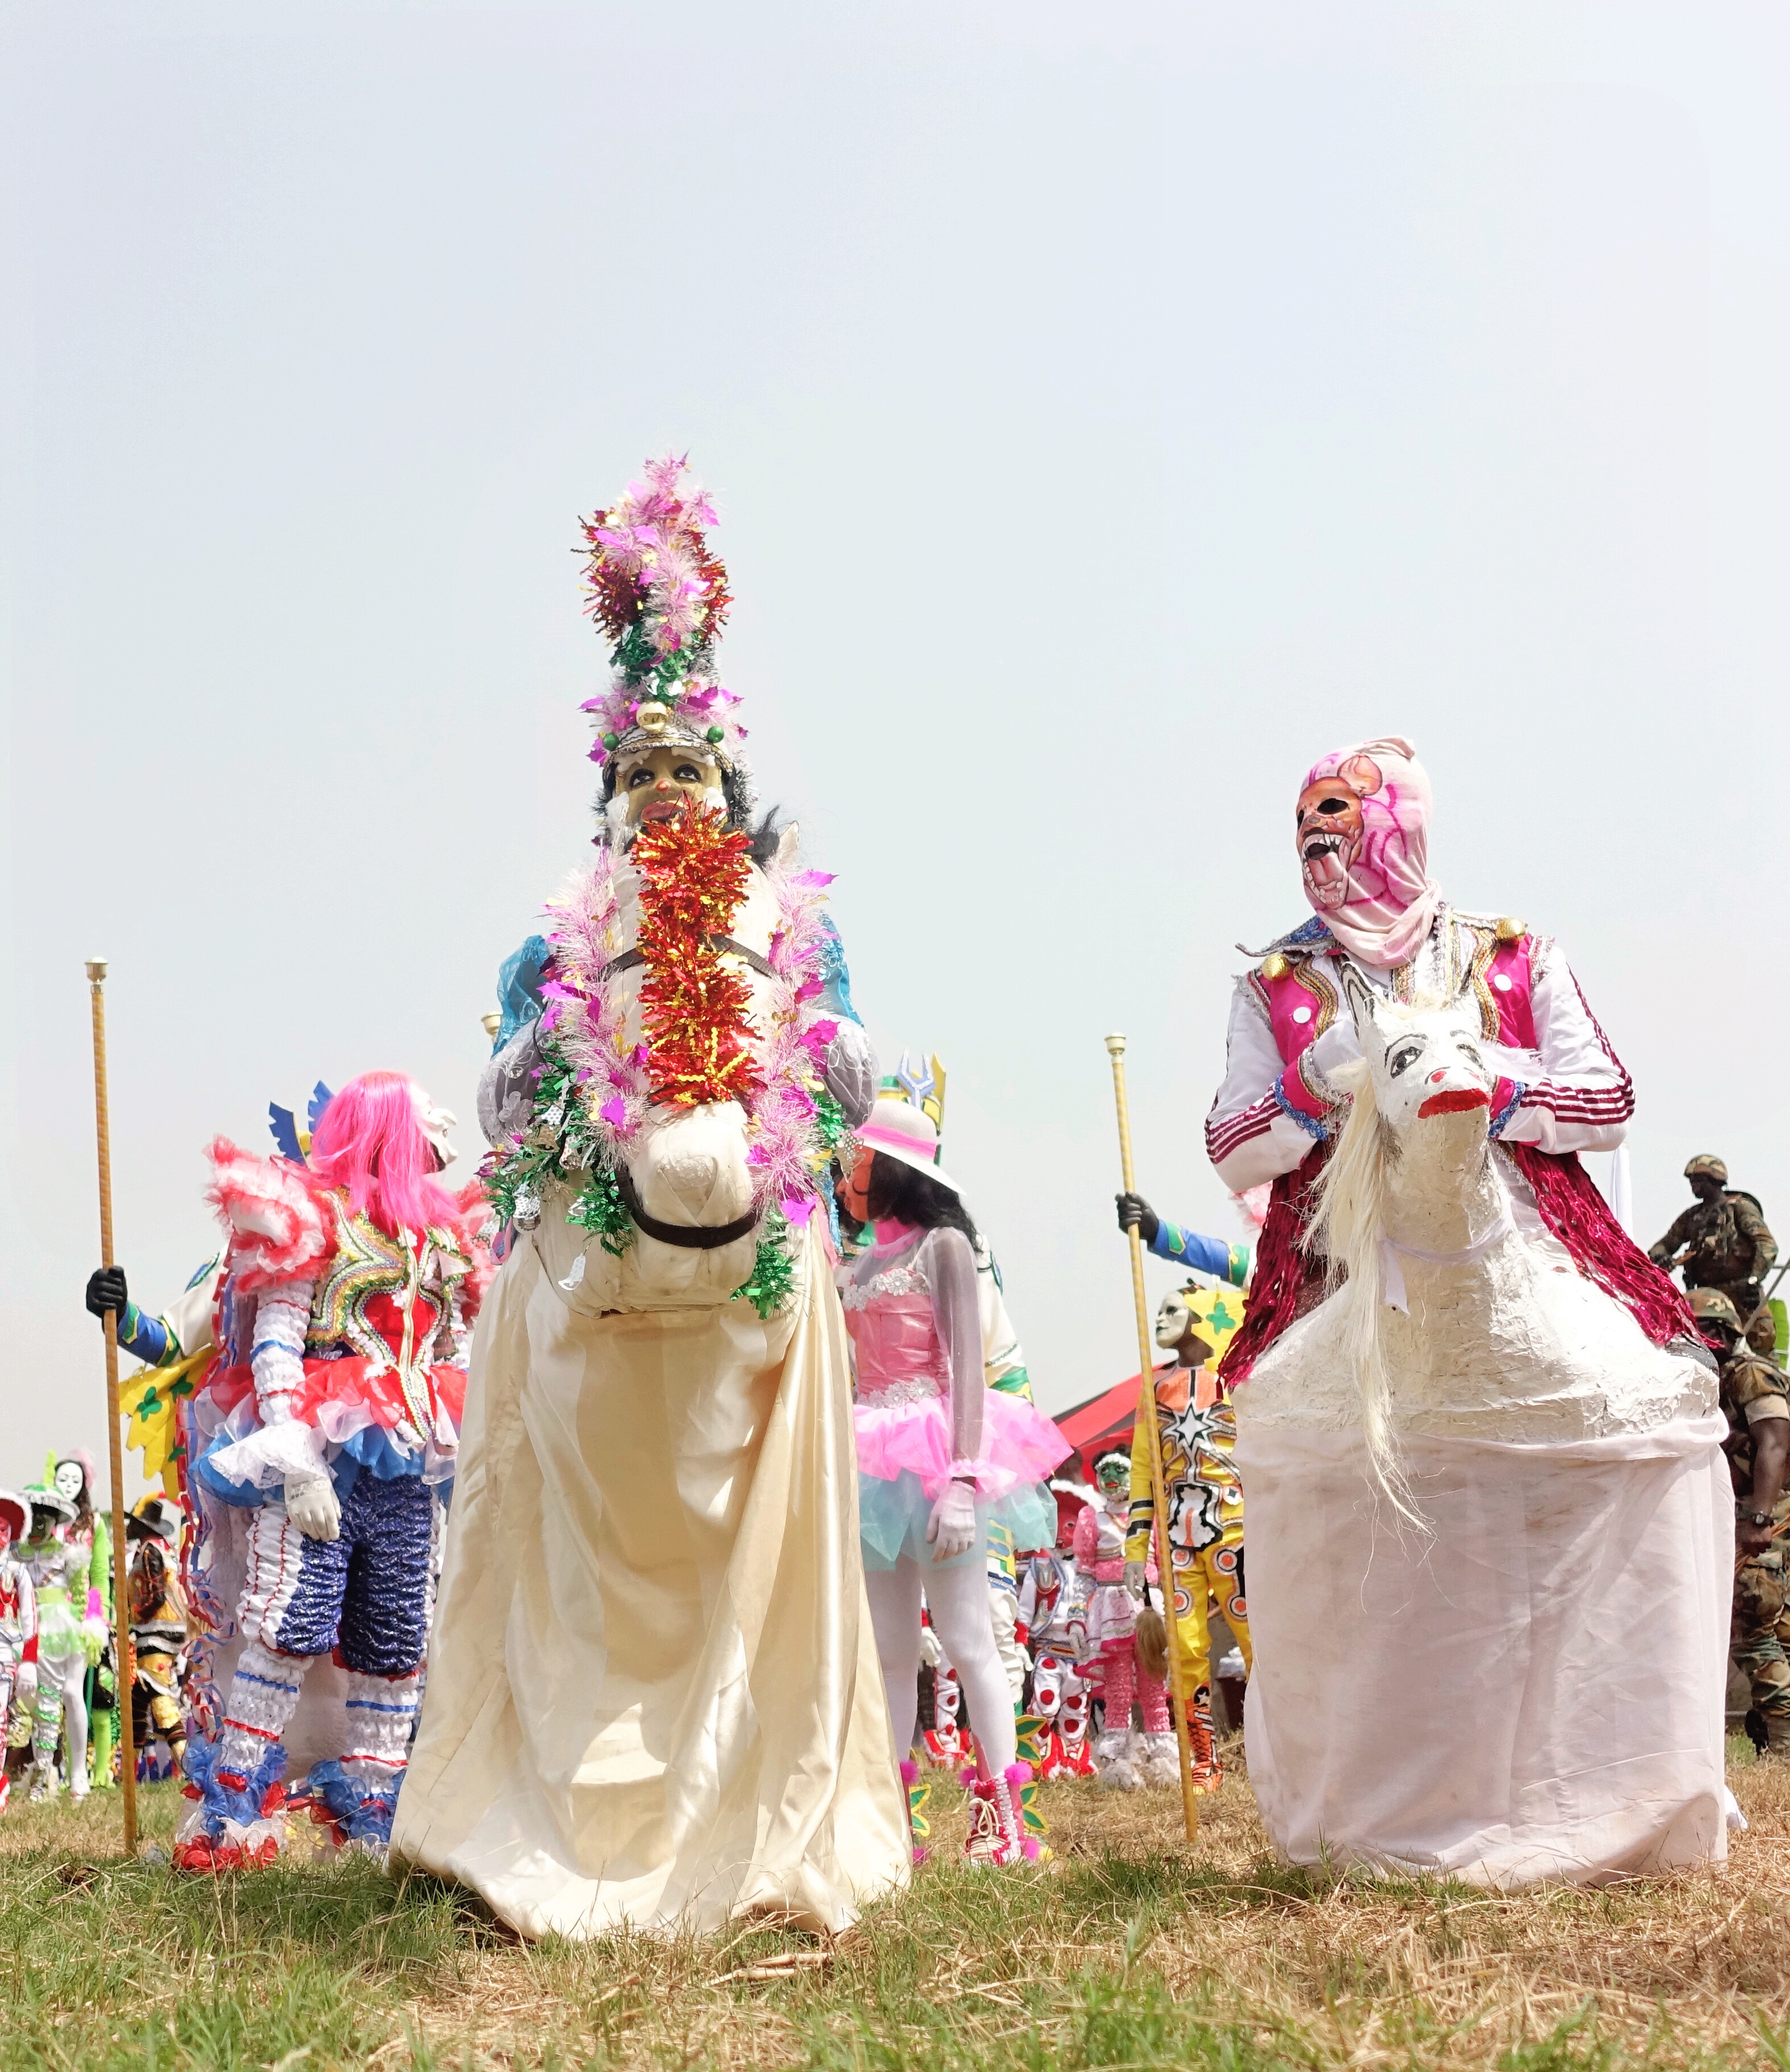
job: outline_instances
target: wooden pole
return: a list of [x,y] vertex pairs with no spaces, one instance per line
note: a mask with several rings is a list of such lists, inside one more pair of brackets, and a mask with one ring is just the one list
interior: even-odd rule
[[[108,1309],[102,1318],[105,1342],[111,1485],[111,1514],[117,1712],[125,1854],[135,1856],[138,1832],[133,1708],[133,1668],[131,1650],[122,1436],[119,1394],[117,1314]],[[109,968],[105,959],[93,959],[85,967],[90,985],[102,1265],[108,1269],[115,1264],[109,1150],[109,1105],[103,985]]]
[[[1198,1795],[1193,1788],[1190,1736],[1183,1690],[1182,1658],[1176,1604],[1167,1500],[1155,1390],[1155,1350],[1149,1324],[1140,1234],[1135,1226],[1129,1232],[1132,1283],[1140,1362],[1138,1420],[1147,1433],[1160,1585],[1164,1601],[1172,1712],[1177,1739],[1185,1834],[1190,1841],[1196,1838],[1199,1827]],[[1112,1064],[1124,1191],[1135,1191],[1124,1067],[1127,1037],[1115,1033],[1105,1039]]]

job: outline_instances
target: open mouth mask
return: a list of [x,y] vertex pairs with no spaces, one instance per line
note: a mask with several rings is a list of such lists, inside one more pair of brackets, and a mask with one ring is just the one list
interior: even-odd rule
[[1440,897],[1427,874],[1427,841],[1431,799],[1429,782],[1409,742],[1390,736],[1341,750],[1322,758],[1308,773],[1296,808],[1296,838],[1303,884],[1309,902],[1345,950],[1364,963],[1384,969],[1406,961],[1428,934]]

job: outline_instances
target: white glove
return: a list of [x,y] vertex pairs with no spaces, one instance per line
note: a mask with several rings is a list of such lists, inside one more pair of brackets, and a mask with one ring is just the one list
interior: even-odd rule
[[1344,1014],[1312,1042],[1306,1054],[1314,1071],[1331,1087],[1334,1098],[1342,1098],[1334,1087],[1332,1076],[1337,1069],[1361,1057],[1357,1033],[1352,1017]]
[[1141,1601],[1144,1595],[1147,1581],[1147,1564],[1142,1560],[1127,1560],[1124,1564],[1123,1581],[1124,1589],[1134,1601]]
[[340,1510],[331,1479],[326,1474],[302,1479],[288,1478],[284,1485],[285,1509],[293,1523],[306,1537],[319,1541],[334,1541],[339,1535]]
[[978,1536],[974,1488],[967,1482],[955,1479],[947,1482],[932,1507],[926,1537],[934,1548],[934,1561],[948,1560],[967,1552],[975,1544]]
[[942,1650],[935,1629],[926,1624],[921,1629],[921,1657],[923,1665],[937,1671],[942,1659]]
[[23,1702],[34,1696],[37,1688],[39,1679],[38,1663],[35,1661],[21,1661],[17,1666],[14,1679],[14,1693],[18,1700]]

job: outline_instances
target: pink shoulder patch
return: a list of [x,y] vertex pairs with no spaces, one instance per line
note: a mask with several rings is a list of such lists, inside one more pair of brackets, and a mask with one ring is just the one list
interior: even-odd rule
[[1487,973],[1498,1019],[1498,1041],[1510,1046],[1533,1050],[1536,1045],[1532,992],[1531,938],[1525,935],[1511,942],[1498,944]]
[[334,1238],[322,1207],[300,1174],[287,1165],[255,1157],[220,1136],[207,1148],[214,1178],[205,1194],[230,1236],[228,1270],[231,1276],[243,1289],[258,1289],[294,1279],[312,1277],[334,1253]]
[[1320,1030],[1320,1003],[1312,990],[1299,982],[1295,964],[1275,978],[1267,978],[1258,972],[1253,976],[1268,1012],[1272,1033],[1283,1065],[1291,1065],[1311,1043]]

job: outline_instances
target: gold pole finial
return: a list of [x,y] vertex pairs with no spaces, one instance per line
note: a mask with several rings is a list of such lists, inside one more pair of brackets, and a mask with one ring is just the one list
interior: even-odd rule
[[1123,1034],[1115,1033],[1108,1035],[1104,1040],[1110,1054],[1115,1059],[1123,1056],[1126,1051],[1128,1039]]
[[500,1011],[491,1010],[481,1016],[481,1024],[489,1038],[495,1042],[502,1027],[503,1018]]
[[102,983],[108,975],[109,960],[104,958],[94,958],[86,960],[85,968],[87,976],[90,982],[96,984]]

